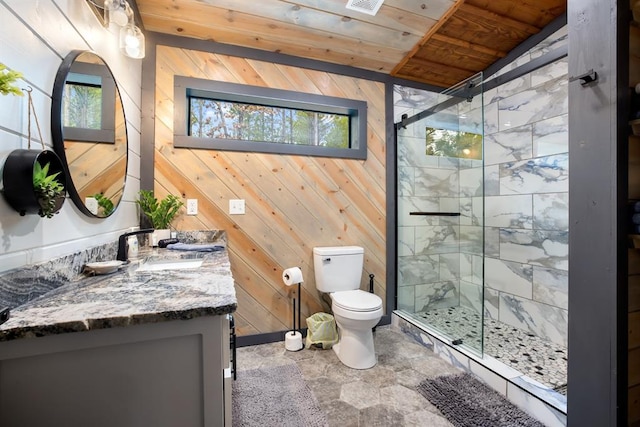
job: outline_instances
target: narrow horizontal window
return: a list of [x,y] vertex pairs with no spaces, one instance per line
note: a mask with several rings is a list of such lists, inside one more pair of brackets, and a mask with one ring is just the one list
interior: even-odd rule
[[190,122],[189,135],[201,138],[218,138],[242,141],[266,142],[344,148],[350,148],[349,128],[350,116],[287,108],[234,102],[189,96],[189,112]]
[[258,152],[366,159],[366,102],[281,90],[182,77],[176,77],[174,85],[175,92],[174,143],[176,147]]

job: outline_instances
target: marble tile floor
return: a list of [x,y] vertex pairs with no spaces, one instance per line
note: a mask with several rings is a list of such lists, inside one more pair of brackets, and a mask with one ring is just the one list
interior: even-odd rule
[[404,334],[387,326],[377,328],[374,334],[378,364],[369,370],[354,370],[343,365],[333,351],[313,348],[294,352],[286,351],[282,342],[239,348],[237,354],[239,376],[246,370],[286,364],[297,364],[308,384],[326,415],[330,426],[349,427],[368,426],[416,426],[447,427],[452,426],[431,403],[416,391],[415,387],[425,379],[448,374],[458,374],[462,372],[437,356],[430,350],[414,341]]
[[[493,319],[487,318],[484,324],[484,353],[500,361],[527,376],[566,395],[568,354],[566,347],[545,340],[525,331],[511,326]],[[421,318],[440,332],[455,339],[461,339],[473,348],[480,348],[480,316],[476,311],[463,307],[451,307],[431,310],[423,313],[416,313],[416,317]]]

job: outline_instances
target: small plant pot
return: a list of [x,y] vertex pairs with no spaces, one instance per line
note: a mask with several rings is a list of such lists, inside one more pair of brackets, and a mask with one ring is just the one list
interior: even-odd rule
[[63,164],[55,152],[48,150],[37,150],[19,149],[11,152],[4,163],[3,174],[4,196],[8,204],[21,215],[32,214],[41,214],[43,206],[33,185],[33,175],[36,162],[43,168],[49,162],[49,174],[59,173],[56,178],[65,190],[63,194],[55,199],[55,207],[54,212],[59,212],[65,200],[66,188],[66,177]]

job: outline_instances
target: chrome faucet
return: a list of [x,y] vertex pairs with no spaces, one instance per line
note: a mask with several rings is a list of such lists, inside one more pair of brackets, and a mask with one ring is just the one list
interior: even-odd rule
[[129,236],[142,234],[151,233],[155,231],[152,227],[148,229],[143,229],[125,233],[119,236],[118,241],[118,248],[117,255],[116,259],[122,261],[128,261],[128,250],[127,239]]

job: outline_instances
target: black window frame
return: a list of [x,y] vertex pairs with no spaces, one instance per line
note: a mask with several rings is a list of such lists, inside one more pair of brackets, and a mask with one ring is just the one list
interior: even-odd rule
[[[286,154],[366,160],[367,156],[367,103],[364,101],[247,85],[179,76],[174,76],[174,148],[209,149],[246,152],[257,152],[273,154]],[[311,111],[322,113],[348,115],[350,119],[350,148],[342,148],[269,142],[249,141],[231,139],[194,137],[189,135],[189,96],[201,97],[229,102],[235,102]]]
[[[74,62],[71,66],[70,70],[68,74],[76,74],[94,76],[99,76],[101,80],[101,129],[70,127],[64,126],[64,121],[61,115],[60,119],[63,124],[63,136],[65,141],[105,143],[115,144],[115,115],[116,85],[113,77],[110,71],[106,65],[90,63]],[[65,81],[65,85],[69,83],[74,84],[78,83],[68,76]]]

